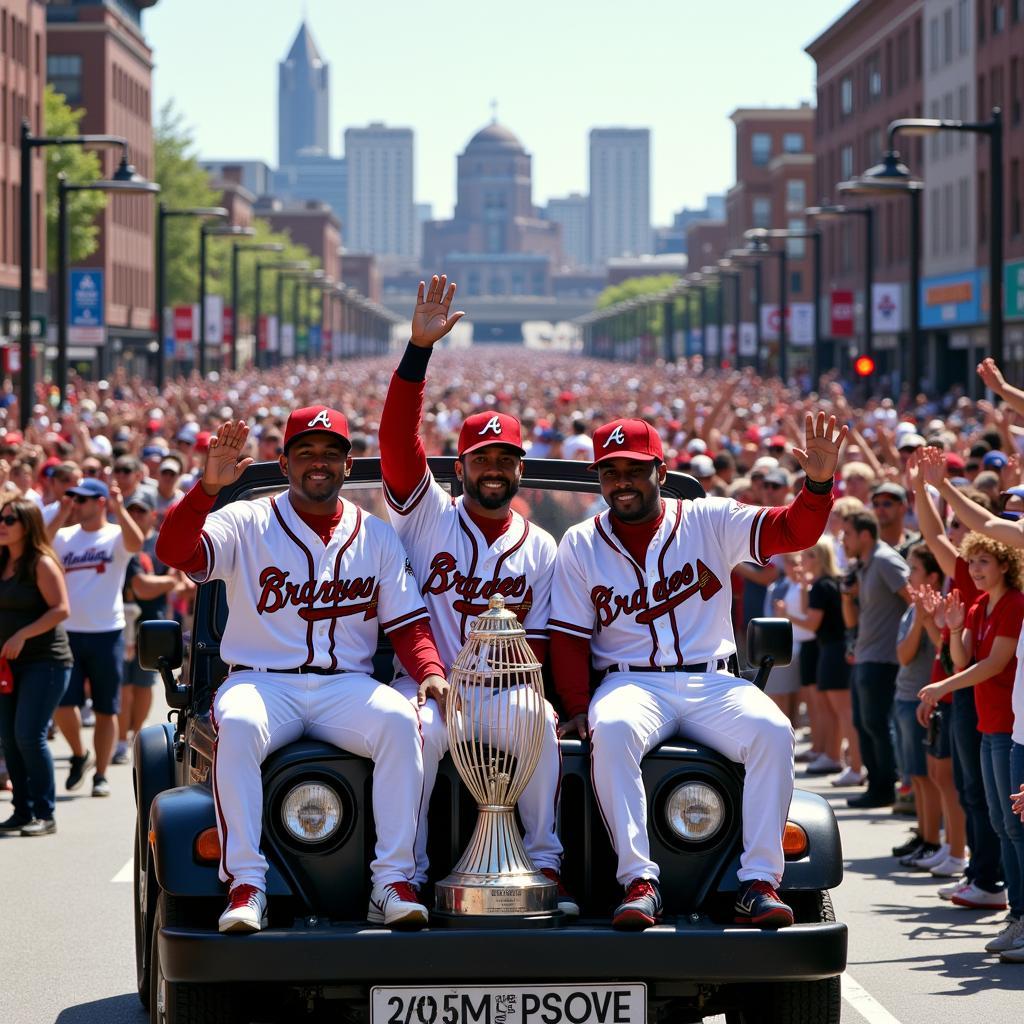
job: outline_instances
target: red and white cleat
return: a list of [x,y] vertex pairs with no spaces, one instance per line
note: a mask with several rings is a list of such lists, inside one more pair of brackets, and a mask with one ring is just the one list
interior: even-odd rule
[[418,901],[418,895],[414,886],[407,882],[396,882],[374,887],[371,893],[367,919],[370,923],[387,925],[398,928],[417,929],[426,925],[428,921],[428,909]]
[[268,926],[266,894],[254,886],[240,883],[230,890],[228,906],[219,919],[219,932],[224,933],[244,933],[257,932]]

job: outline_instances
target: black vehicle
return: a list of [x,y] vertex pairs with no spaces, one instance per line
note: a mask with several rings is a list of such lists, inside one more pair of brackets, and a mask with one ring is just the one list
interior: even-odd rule
[[[418,933],[394,932],[365,923],[374,832],[370,803],[372,763],[317,741],[301,740],[274,753],[264,764],[263,849],[268,860],[269,929],[249,936],[219,935],[216,923],[227,896],[216,871],[219,853],[210,775],[215,740],[209,714],[213,693],[227,672],[218,649],[227,613],[223,584],[200,586],[187,653],[177,622],[146,622],[139,630],[142,664],[161,671],[174,722],[145,728],[136,739],[135,939],[139,994],[156,1024],[239,1024],[256,1021],[317,1019],[366,1024],[678,1024],[725,1012],[730,1023],[819,1024],[839,1021],[839,976],[845,968],[847,931],[834,917],[829,891],[842,880],[842,860],[837,823],[825,799],[797,790],[790,808],[782,896],[795,909],[796,925],[776,932],[732,925],[741,839],[742,767],[707,747],[678,740],[665,743],[643,761],[653,856],[659,862],[667,915],[663,924],[640,933],[613,932],[609,917],[622,892],[615,880],[615,859],[592,794],[587,742],[564,739],[560,832],[565,848],[563,878],[582,908],[580,921],[558,928],[429,928]],[[580,462],[528,460],[520,493],[532,519],[556,536],[602,505],[595,476]],[[429,829],[432,881],[444,877],[459,857],[476,821],[476,807],[446,757],[432,798]],[[332,789],[339,807],[337,828],[314,845],[290,833],[281,806],[295,786],[313,781]],[[791,629],[785,620],[760,620],[752,624],[747,645],[762,687],[774,660],[785,663],[791,652]],[[254,465],[219,496],[218,505],[280,491],[286,484],[277,464]],[[344,497],[383,516],[379,460],[360,459],[344,488]],[[677,809],[684,784],[720,818],[717,830],[697,843],[688,838],[686,814]],[[704,493],[693,478],[670,472],[663,490],[672,497],[699,498]],[[441,485],[457,488],[451,459],[431,458],[431,469]],[[390,679],[390,653],[383,641],[376,662]]]

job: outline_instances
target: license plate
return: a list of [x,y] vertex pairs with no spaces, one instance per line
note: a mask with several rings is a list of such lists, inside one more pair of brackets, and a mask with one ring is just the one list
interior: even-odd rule
[[474,985],[451,987],[376,987],[371,990],[371,1024],[646,1024],[646,984],[584,984],[550,985]]

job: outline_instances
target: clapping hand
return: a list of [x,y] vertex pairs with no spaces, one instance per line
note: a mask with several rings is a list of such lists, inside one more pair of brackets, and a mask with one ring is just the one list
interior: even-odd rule
[[837,428],[836,416],[830,416],[826,423],[826,414],[822,411],[815,417],[809,412],[805,418],[805,449],[793,448],[792,453],[809,480],[819,483],[826,483],[834,477],[838,464],[840,449],[846,438],[849,428],[845,425]]
[[954,633],[962,630],[965,622],[966,610],[958,589],[953,589],[945,599],[944,606],[946,626]]
[[916,458],[916,465],[926,484],[938,488],[947,476],[947,466],[944,452],[935,447],[929,445],[918,449],[914,454]]
[[986,387],[998,394],[1001,394],[1006,382],[1001,371],[993,359],[989,357],[983,360],[977,367],[977,372]]
[[215,495],[222,488],[235,482],[254,461],[251,457],[242,458],[241,454],[245,446],[249,432],[247,424],[243,420],[235,421],[230,420],[221,424],[211,439],[203,471],[201,483],[205,492],[211,496]]
[[450,307],[456,291],[456,286],[454,282],[448,285],[446,275],[433,275],[428,289],[422,280],[419,285],[416,307],[413,314],[410,341],[418,347],[430,348],[439,340],[451,331],[454,326],[465,314],[461,310],[450,314]]

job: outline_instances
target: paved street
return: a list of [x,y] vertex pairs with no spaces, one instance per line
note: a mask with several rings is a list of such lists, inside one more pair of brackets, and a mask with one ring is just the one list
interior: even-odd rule
[[[9,836],[0,840],[0,891],[2,895],[3,945],[0,957],[0,1023],[5,1024],[140,1024],[147,1019],[135,996],[131,906],[131,841],[134,815],[129,766],[110,769],[113,797],[104,801],[91,799],[88,782],[77,794],[60,797],[58,837],[32,840]],[[971,1020],[994,1024],[1019,1020],[1024,1003],[1024,968],[1005,964],[981,951],[985,940],[998,929],[999,916],[959,910],[932,897],[937,884],[925,876],[893,872],[889,848],[904,838],[907,820],[886,814],[852,812],[840,807],[848,876],[835,895],[837,914],[851,927],[849,978],[844,980],[843,1024],[950,1024]],[[59,788],[66,773],[66,744],[55,741]],[[0,816],[8,816],[8,796],[0,797]]]

